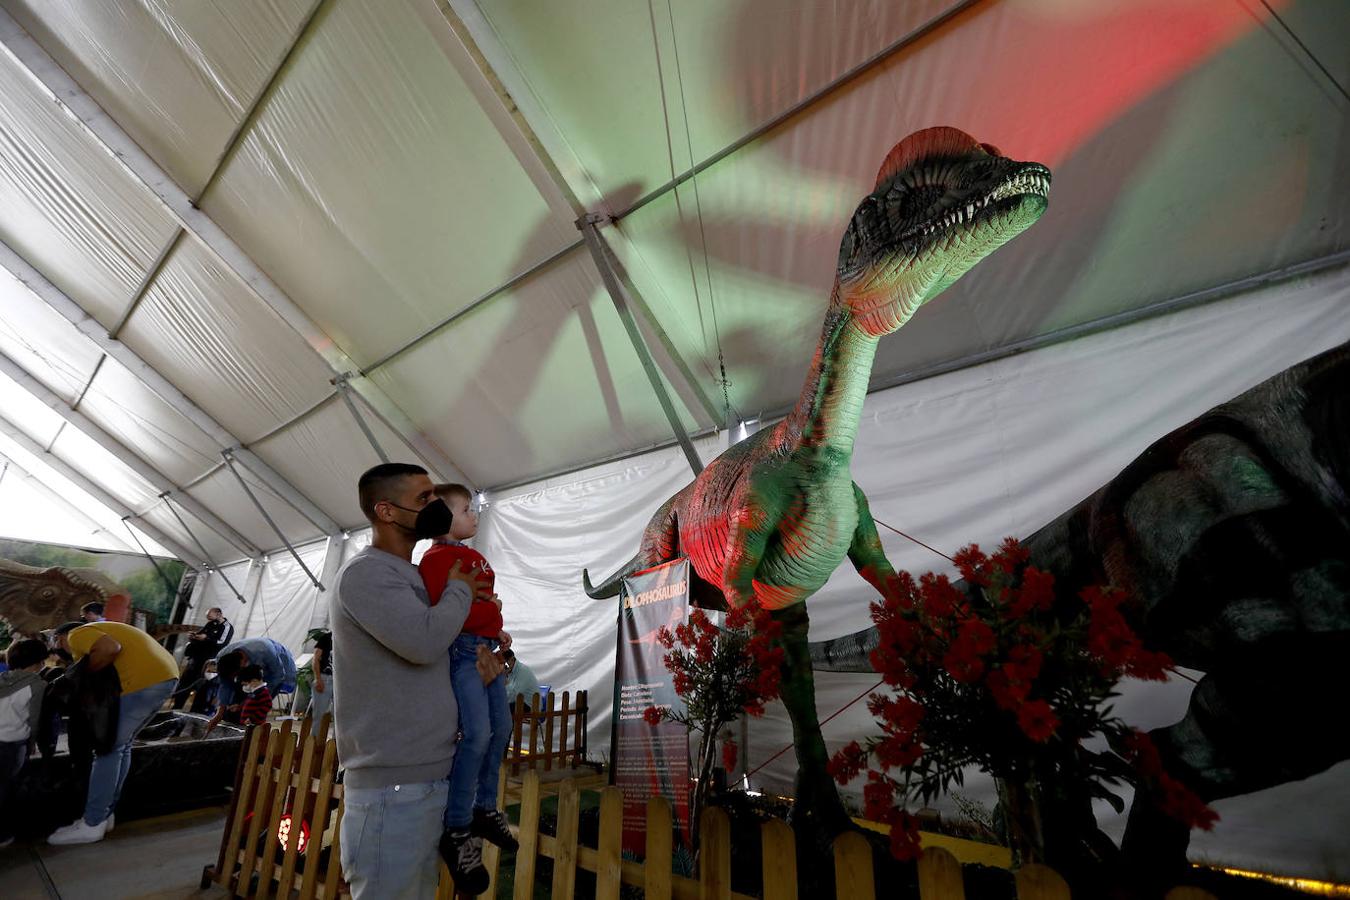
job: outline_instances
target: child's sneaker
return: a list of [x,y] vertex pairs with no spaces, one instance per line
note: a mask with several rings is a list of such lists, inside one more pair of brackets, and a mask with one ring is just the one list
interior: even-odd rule
[[471,829],[472,834],[490,842],[506,851],[516,851],[519,846],[518,840],[512,835],[505,813],[497,809],[484,809],[474,808]]
[[482,864],[481,849],[481,839],[472,835],[467,831],[452,831],[444,831],[439,843],[439,852],[446,864],[453,879],[456,892],[473,896],[481,894],[486,891],[489,885],[489,874]]

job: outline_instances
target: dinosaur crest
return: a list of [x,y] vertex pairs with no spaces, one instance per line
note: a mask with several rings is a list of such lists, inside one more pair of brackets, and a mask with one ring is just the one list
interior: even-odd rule
[[107,602],[110,597],[125,593],[124,589],[103,573],[95,569],[57,567],[37,568],[0,558],[0,619],[4,619],[12,629],[26,633],[34,633],[77,618],[83,605],[90,602]]

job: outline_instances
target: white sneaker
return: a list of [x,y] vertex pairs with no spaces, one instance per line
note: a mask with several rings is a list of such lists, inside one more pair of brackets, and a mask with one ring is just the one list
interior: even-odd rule
[[97,842],[103,839],[108,829],[109,822],[106,820],[96,825],[88,825],[82,818],[73,823],[58,829],[48,838],[48,843],[54,845],[68,845],[92,843]]
[[109,815],[106,821],[106,833],[110,833],[114,830],[115,824],[115,814],[109,814]]

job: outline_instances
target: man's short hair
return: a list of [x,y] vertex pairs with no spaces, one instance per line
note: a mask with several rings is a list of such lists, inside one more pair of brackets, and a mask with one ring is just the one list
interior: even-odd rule
[[433,491],[435,496],[441,499],[448,501],[453,498],[459,498],[465,500],[467,504],[472,502],[472,494],[468,487],[464,485],[456,483],[443,483],[434,485]]
[[55,627],[52,631],[53,635],[58,636],[64,635],[78,628],[83,627],[88,624],[82,621],[70,621]]
[[25,669],[42,662],[50,654],[44,642],[34,639],[22,639],[11,644],[5,654],[6,662],[9,668],[13,670]]
[[402,463],[384,463],[367,470],[360,478],[358,484],[359,504],[363,514],[372,523],[376,521],[375,506],[380,501],[393,500],[392,496],[401,480],[410,476],[427,474],[426,469],[417,465]]
[[238,682],[243,683],[258,680],[263,680],[263,675],[261,667],[257,665],[252,664],[241,668],[238,670]]
[[236,650],[221,656],[217,658],[217,672],[222,679],[233,680],[243,666],[243,655],[241,651]]
[[211,612],[221,613],[223,617],[223,610],[219,607],[211,607],[207,612],[208,616]]
[[81,613],[93,613],[101,617],[104,613],[105,607],[102,602],[92,601],[81,606]]

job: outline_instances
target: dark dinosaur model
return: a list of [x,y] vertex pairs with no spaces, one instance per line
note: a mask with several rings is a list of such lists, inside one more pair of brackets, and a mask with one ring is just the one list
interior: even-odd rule
[[645,530],[637,556],[597,588],[582,574],[587,593],[594,598],[618,595],[623,576],[686,555],[697,576],[692,592],[696,603],[717,608],[759,603],[784,625],[782,696],[793,724],[798,766],[795,819],[834,834],[849,822],[825,768],[827,757],[816,714],[804,601],[824,584],[846,555],[879,587],[893,571],[882,553],[864,495],[850,479],[852,451],[877,344],[982,259],[1035,222],[1046,209],[1050,172],[1040,164],[1014,161],[954,128],[932,128],[912,134],[895,146],[881,167],[874,191],[860,203],[842,239],[836,277],[817,350],[797,406],[785,420],[728,449],[657,511]]
[[79,619],[81,607],[90,602],[109,604],[115,597],[122,600],[116,605],[123,616],[127,612],[129,599],[126,589],[97,569],[60,567],[37,568],[0,558],[0,618],[6,621],[12,631],[33,634],[65,622]]
[[[1152,733],[1170,768],[1209,802],[1312,776],[1350,757],[1350,733],[1335,714],[1346,686],[1345,660],[1350,654],[1350,343],[1298,364],[1159,439],[1108,484],[1025,540],[1031,564],[1054,573],[1062,597],[1069,601],[1086,584],[1108,582],[1130,592],[1132,617],[1147,643],[1184,666],[1204,671],[1183,720]],[[1159,815],[1151,803],[1135,800],[1122,847],[1129,859],[1174,867],[1183,866],[1189,832]],[[875,628],[811,646],[810,658],[818,671],[872,671],[867,657],[877,641]]]

